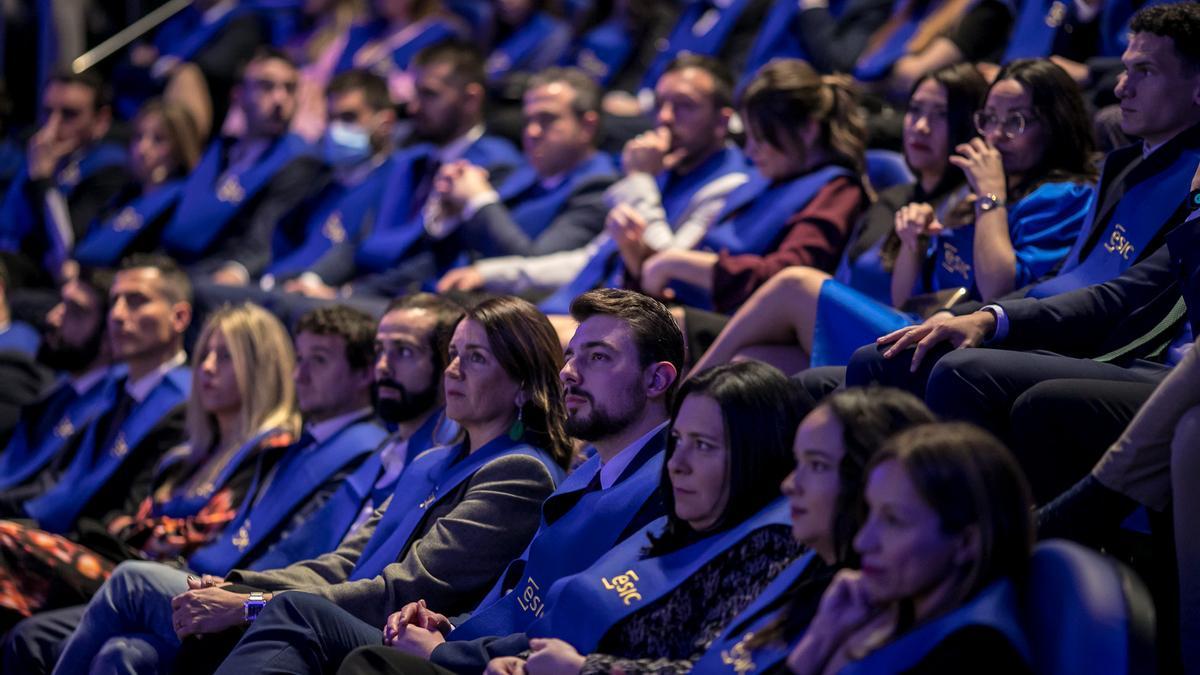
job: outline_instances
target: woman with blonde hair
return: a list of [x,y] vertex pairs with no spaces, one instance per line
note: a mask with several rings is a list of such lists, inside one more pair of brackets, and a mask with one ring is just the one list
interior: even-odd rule
[[74,260],[81,264],[94,267],[115,267],[122,258],[130,254],[150,252],[157,247],[163,227],[173,214],[181,196],[184,180],[199,161],[203,140],[191,113],[179,103],[153,98],[142,106],[132,124],[133,131],[129,144],[129,169],[135,180],[114,202],[115,206],[90,225],[72,253]]
[[298,435],[299,425],[292,374],[295,358],[287,332],[276,317],[254,304],[222,308],[210,316],[201,332],[193,358],[194,382],[185,412],[189,442],[166,454],[157,466],[152,480],[133,480],[131,494],[121,514],[113,514],[101,521],[83,520],[71,538],[57,536],[10,521],[0,522],[0,627],[7,628],[21,618],[46,609],[86,602],[121,560],[180,561],[216,536],[250,495],[255,475],[267,470]]

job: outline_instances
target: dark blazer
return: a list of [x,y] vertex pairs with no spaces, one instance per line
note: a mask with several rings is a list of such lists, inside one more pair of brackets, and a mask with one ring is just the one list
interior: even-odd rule
[[851,72],[874,32],[888,20],[893,3],[889,0],[848,0],[838,18],[834,17],[827,7],[814,8],[800,11],[796,18],[796,28],[807,51],[812,65],[821,72]]
[[1200,218],[1193,218],[1172,231],[1163,247],[1113,280],[1040,300],[1031,298],[1000,302],[1010,321],[1009,332],[1001,346],[1022,350],[1048,349],[1065,355],[1092,358],[1126,347],[1152,333],[1152,339],[1126,354],[1126,358],[1161,358],[1164,349],[1178,333],[1187,316],[1163,323],[1182,296],[1186,301],[1194,332],[1200,328],[1200,243]]
[[265,571],[234,570],[226,577],[229,581],[267,590],[299,590],[326,598],[371,625],[383,626],[387,617],[407,603],[423,598],[433,607],[452,615],[473,609],[512,559],[520,555],[539,525],[541,503],[554,491],[554,478],[538,459],[522,455],[500,457],[484,465],[469,479],[434,504],[417,529],[406,550],[376,578],[346,582],[386,508],[387,503],[354,534],[345,539],[336,551],[282,569]]

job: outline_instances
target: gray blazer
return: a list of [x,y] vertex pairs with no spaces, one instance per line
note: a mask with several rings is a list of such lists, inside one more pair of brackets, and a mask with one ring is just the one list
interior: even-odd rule
[[346,581],[390,501],[384,503],[368,522],[344,540],[336,551],[280,569],[267,571],[233,570],[227,580],[270,591],[299,590],[324,597],[366,622],[382,628],[388,616],[407,603],[424,598],[432,606],[452,616],[474,608],[510,562],[521,554],[539,525],[541,504],[555,489],[553,477],[539,460],[524,455],[512,455],[493,459],[431,508],[411,539],[379,577],[350,582]]

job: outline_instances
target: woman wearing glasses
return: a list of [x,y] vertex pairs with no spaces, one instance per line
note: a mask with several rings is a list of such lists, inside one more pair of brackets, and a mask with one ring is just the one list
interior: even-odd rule
[[[1002,69],[988,90],[984,106],[973,117],[978,136],[954,148],[949,163],[961,170],[967,184],[938,207],[925,202],[908,203],[896,212],[893,225],[900,244],[892,270],[890,307],[845,285],[825,283],[821,288],[812,340],[811,365],[844,364],[855,349],[887,333],[919,322],[934,309],[952,302],[950,296],[989,301],[1015,291],[1051,271],[1065,257],[1085,221],[1094,197],[1094,141],[1078,87],[1062,69],[1045,59],[1017,60]],[[966,294],[954,295],[958,288],[966,289]]]

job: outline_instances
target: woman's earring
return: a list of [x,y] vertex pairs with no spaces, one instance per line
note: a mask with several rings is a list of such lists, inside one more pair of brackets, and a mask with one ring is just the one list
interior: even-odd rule
[[525,431],[525,427],[523,421],[523,406],[518,406],[518,414],[510,428],[508,434],[509,438],[514,441],[518,441],[523,438]]

